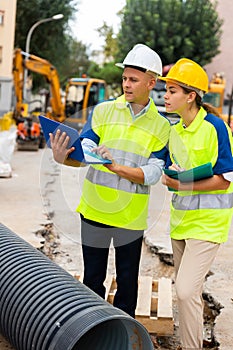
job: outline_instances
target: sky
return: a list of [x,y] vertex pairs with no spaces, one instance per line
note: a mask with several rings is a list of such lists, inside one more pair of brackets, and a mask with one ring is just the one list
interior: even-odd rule
[[100,49],[104,43],[103,39],[99,37],[99,35],[96,29],[102,26],[104,21],[110,26],[113,26],[114,33],[117,33],[120,22],[117,12],[123,8],[125,4],[126,0],[113,0],[115,1],[107,0],[80,0],[78,4],[78,11],[76,15],[76,20],[71,23],[72,32],[77,40],[82,42],[86,45],[90,45],[90,50],[96,50]]

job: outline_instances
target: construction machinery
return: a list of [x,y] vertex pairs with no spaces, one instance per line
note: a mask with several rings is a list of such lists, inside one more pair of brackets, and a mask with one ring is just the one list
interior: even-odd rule
[[[16,101],[13,116],[18,127],[18,133],[17,142],[20,149],[37,149],[44,146],[43,135],[38,130],[38,115],[42,114],[49,118],[72,126],[78,129],[82,129],[93,106],[107,98],[107,86],[104,80],[85,77],[79,78],[71,78],[67,83],[65,91],[65,98],[62,97],[60,82],[58,73],[55,67],[48,61],[34,55],[23,52],[21,49],[16,49],[14,53],[13,68],[13,77]],[[43,75],[49,86],[49,92],[46,99],[45,106],[38,111],[29,112],[29,108],[31,101],[27,101],[24,95],[24,84],[25,70]]]
[[78,129],[83,127],[86,122],[92,108],[100,102],[105,100],[108,98],[106,82],[102,79],[90,78],[84,76],[81,78],[70,78],[66,86],[65,101],[65,123],[68,124],[77,125]]
[[219,113],[222,119],[233,129],[232,127],[233,115],[231,114],[232,100],[232,94],[231,94],[228,114],[224,114],[223,108],[224,106],[224,98],[226,85],[226,81],[224,77],[223,73],[215,73],[210,81],[208,93],[204,95],[203,101],[207,103],[209,103],[215,107]]
[[226,81],[221,73],[215,73],[212,78],[209,84],[209,88],[208,92],[204,96],[204,102],[209,103],[215,107],[218,111],[221,116],[223,113],[224,98]]
[[[153,100],[159,112],[164,115],[170,120],[171,124],[175,124],[179,119],[180,117],[175,113],[167,113],[166,110],[165,105],[164,96],[166,92],[166,84],[165,82],[161,80],[157,80],[155,87],[151,90],[150,95],[150,96]],[[169,71],[174,64],[168,64],[170,65],[165,65],[162,70],[163,76],[166,76]]]
[[[203,102],[209,103],[215,107],[219,113],[221,117],[231,128],[233,133],[233,117],[232,113],[233,105],[233,88],[230,96],[229,97],[229,107],[228,114],[224,114],[223,108],[224,106],[224,98],[226,83],[226,81],[222,73],[215,73],[210,81],[208,93],[204,94]],[[164,102],[164,96],[166,92],[166,86],[165,82],[158,80],[155,86],[150,95],[154,101],[158,109],[158,111],[165,115],[171,122],[172,124],[177,122],[179,120],[179,116],[174,113],[166,113],[166,110]],[[172,65],[173,64],[163,67],[163,75],[165,77]]]

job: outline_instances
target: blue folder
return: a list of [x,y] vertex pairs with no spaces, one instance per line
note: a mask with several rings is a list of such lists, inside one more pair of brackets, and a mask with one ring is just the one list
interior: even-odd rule
[[58,129],[62,132],[66,132],[70,139],[69,141],[68,148],[75,147],[75,150],[71,153],[70,153],[69,157],[83,163],[90,164],[112,164],[111,160],[105,159],[94,153],[83,150],[81,143],[80,136],[77,130],[64,124],[45,117],[40,114],[39,119],[47,145],[51,148],[50,142],[50,138],[49,134],[51,133],[55,134]]

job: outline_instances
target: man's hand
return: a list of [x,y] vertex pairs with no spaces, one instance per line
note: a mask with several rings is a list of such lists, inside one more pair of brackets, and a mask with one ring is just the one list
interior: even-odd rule
[[138,167],[136,168],[119,164],[115,162],[111,153],[108,148],[104,145],[102,145],[92,149],[92,151],[104,158],[107,159],[111,160],[113,162],[110,164],[104,164],[104,165],[107,169],[124,178],[132,182],[139,184],[144,184],[144,174],[141,168]]
[[113,158],[108,148],[104,145],[100,145],[100,146],[93,148],[92,151],[93,152],[97,154],[102,157],[102,158],[111,160],[112,162]]
[[58,129],[56,132],[56,134],[54,136],[51,132],[50,135],[50,142],[53,153],[54,160],[59,163],[63,165],[65,161],[68,157],[70,153],[74,151],[74,149],[76,148],[72,147],[68,149],[69,137],[65,132],[61,133],[62,132]]
[[111,160],[113,162],[110,164],[105,164],[103,165],[111,171],[116,172],[115,166],[116,168],[116,164],[111,153],[108,148],[104,145],[101,145],[101,146],[96,147],[92,149],[92,153],[93,152],[97,154],[102,157],[102,158]]

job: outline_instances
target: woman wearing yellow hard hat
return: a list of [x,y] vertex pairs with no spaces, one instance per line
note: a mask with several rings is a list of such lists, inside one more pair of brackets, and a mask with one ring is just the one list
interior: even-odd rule
[[180,121],[172,127],[169,142],[169,152],[170,156],[168,169],[162,177],[162,181],[173,193],[171,204],[170,228],[176,277],[176,292],[178,301],[179,321],[179,327],[182,349],[203,349],[203,307],[202,292],[205,278],[216,255],[220,244],[227,240],[232,217],[233,197],[233,178],[232,137],[230,128],[217,116],[214,108],[210,105],[203,103],[202,98],[208,90],[208,76],[202,67],[190,59],[182,58],[171,68],[166,77],[161,77],[166,83],[165,105],[167,112],[176,113],[180,116]]

